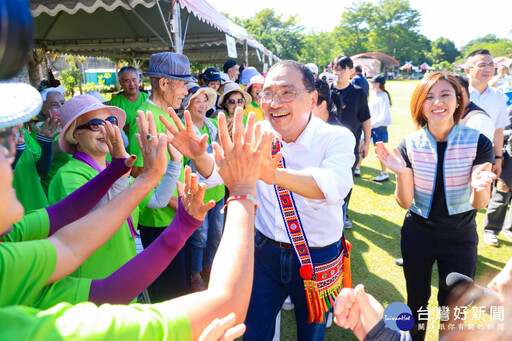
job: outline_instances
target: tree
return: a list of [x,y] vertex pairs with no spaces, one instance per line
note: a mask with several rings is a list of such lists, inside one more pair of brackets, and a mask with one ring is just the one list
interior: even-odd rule
[[371,17],[375,14],[376,10],[375,6],[371,3],[367,2],[361,2],[359,3],[355,3],[343,13],[340,25],[335,27],[333,31],[337,44],[343,54],[348,55],[352,55],[362,53],[368,51],[368,42],[369,28],[367,18]]
[[503,38],[499,38],[493,34],[489,34],[482,37],[472,40],[462,48],[462,54],[465,59],[468,54],[477,49],[486,49],[490,52],[493,57],[497,57],[504,56],[512,57],[512,41],[508,39]]
[[305,63],[314,63],[320,67],[320,72],[323,72],[322,68],[331,63],[334,58],[337,54],[336,43],[336,39],[333,33],[329,32],[323,32],[317,33],[313,32],[305,36],[304,41],[305,46],[300,53],[299,61]]
[[455,46],[454,42],[446,38],[441,37],[432,43],[432,57],[433,61],[438,63],[442,61],[446,61],[452,64],[460,54],[459,50]]
[[253,18],[242,19],[235,17],[231,19],[238,24],[244,27],[252,36],[282,59],[288,59],[299,60],[300,52],[304,46],[304,40],[303,27],[298,24],[298,20],[296,16],[291,16],[284,21],[283,15],[275,15],[273,9],[267,8],[257,12]]
[[427,46],[430,51],[429,40],[421,36],[418,32],[420,21],[420,13],[416,10],[411,8],[408,0],[381,0],[375,10],[373,15],[367,19],[371,32],[369,35],[370,45],[378,51],[391,55],[403,62],[407,60],[412,60],[418,63],[424,55],[423,51]]

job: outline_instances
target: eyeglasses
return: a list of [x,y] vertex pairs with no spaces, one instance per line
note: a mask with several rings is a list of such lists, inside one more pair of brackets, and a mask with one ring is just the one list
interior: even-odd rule
[[263,92],[259,94],[260,99],[264,102],[268,103],[273,101],[275,95],[281,104],[282,103],[287,103],[293,101],[298,93],[306,92],[307,93],[311,92],[313,90],[303,89],[301,90],[294,90],[296,91],[284,90],[273,93],[271,92]]
[[484,63],[480,63],[478,64],[473,66],[469,66],[469,68],[476,68],[481,70],[488,69],[493,69],[497,66],[496,65],[495,63],[488,63],[490,64]]
[[7,160],[11,163],[14,161],[16,148],[15,143],[14,136],[11,128],[7,128],[3,130],[0,130],[0,149],[1,147],[0,153],[2,153]]
[[227,102],[228,104],[232,105],[236,103],[240,104],[244,104],[245,102],[245,98],[240,98],[236,100],[234,99],[228,99]]
[[93,119],[88,122],[88,123],[76,127],[76,130],[87,129],[88,129],[95,132],[100,131],[100,126],[104,125],[106,121],[111,123],[113,125],[118,126],[118,121],[116,117],[111,116],[111,117],[106,118],[104,122],[104,120],[98,119]]

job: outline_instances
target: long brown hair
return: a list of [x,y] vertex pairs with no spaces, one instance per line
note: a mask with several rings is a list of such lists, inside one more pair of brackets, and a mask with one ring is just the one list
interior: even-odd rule
[[444,80],[450,83],[450,84],[455,90],[458,105],[453,114],[455,124],[459,122],[465,110],[465,105],[463,97],[461,93],[461,89],[455,77],[449,74],[441,72],[434,72],[425,76],[416,87],[411,98],[410,108],[412,117],[417,129],[424,127],[427,123],[426,117],[423,112],[423,107],[430,89],[439,81]]

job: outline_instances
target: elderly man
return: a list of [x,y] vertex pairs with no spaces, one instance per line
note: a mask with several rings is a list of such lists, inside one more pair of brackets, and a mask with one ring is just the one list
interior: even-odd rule
[[140,78],[139,77],[139,71],[135,68],[131,66],[124,66],[119,70],[118,75],[121,87],[124,90],[110,99],[110,105],[118,107],[122,109],[126,112],[126,123],[124,127],[124,132],[128,134],[130,125],[136,125],[135,119],[137,115],[138,108],[141,107],[148,97],[148,93],[139,91]]
[[[185,55],[169,52],[164,52],[151,55],[148,70],[144,75],[151,78],[152,94],[138,109],[144,112],[151,111],[155,117],[162,117],[169,122],[173,121],[168,112],[179,108],[183,99],[188,93],[186,83],[198,81],[191,76],[189,61]],[[184,247],[170,265],[154,283],[151,297],[153,301],[161,301],[188,293],[190,288],[190,258],[189,247]],[[177,206],[177,197],[173,196],[168,206],[161,209],[151,209],[147,208],[140,213],[139,226],[142,244],[146,248],[161,234],[165,227],[169,225],[175,215]],[[206,153],[202,153],[206,158],[208,167],[205,173],[200,160],[191,158],[198,172],[208,177],[213,169],[213,161]],[[132,148],[131,152],[138,156],[132,171],[132,176],[137,176],[142,170],[144,166],[140,148]],[[166,133],[166,127],[161,120],[156,120],[156,131],[141,137],[151,139],[159,133]],[[139,133],[136,125],[131,125],[128,134],[131,147],[139,145],[135,134]],[[183,179],[183,165],[180,178]]]
[[[326,292],[334,293],[340,287],[344,245],[342,211],[343,200],[353,185],[351,167],[354,162],[355,137],[345,128],[332,126],[313,116],[312,111],[317,101],[313,75],[307,67],[295,61],[284,61],[276,64],[269,70],[260,97],[266,120],[260,123],[263,131],[273,132],[274,141],[261,165],[257,200],[259,204],[256,215],[255,258],[254,281],[248,315],[246,321],[247,329],[245,340],[271,340],[274,333],[274,321],[285,299],[289,295],[294,303],[299,340],[324,340],[326,310],[307,309],[325,304]],[[318,284],[319,292],[314,289]],[[312,296],[321,298],[316,301]]]

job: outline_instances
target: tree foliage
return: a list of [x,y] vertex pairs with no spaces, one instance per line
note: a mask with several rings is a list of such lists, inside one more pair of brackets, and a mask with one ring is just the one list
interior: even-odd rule
[[493,57],[497,57],[504,56],[512,57],[512,41],[508,39],[503,38],[499,38],[493,34],[489,34],[482,37],[472,40],[462,48],[462,55],[464,59],[468,54],[477,49],[486,49],[490,52]]

